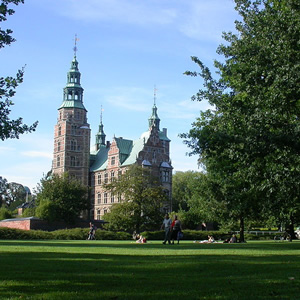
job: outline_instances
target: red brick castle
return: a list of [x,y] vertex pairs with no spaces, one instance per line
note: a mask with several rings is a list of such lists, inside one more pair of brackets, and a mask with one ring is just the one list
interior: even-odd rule
[[167,136],[167,129],[160,130],[160,120],[157,114],[157,108],[155,102],[152,108],[152,113],[148,121],[148,130],[141,135],[137,140],[131,140],[118,137],[114,137],[112,142],[106,141],[106,136],[103,129],[102,116],[100,122],[99,129],[96,135],[96,143],[93,150],[90,149],[90,126],[87,121],[87,111],[83,103],[83,89],[80,82],[81,76],[78,67],[78,62],[75,54],[71,63],[71,67],[67,75],[67,83],[64,89],[63,96],[63,101],[58,110],[58,118],[54,133],[54,150],[52,168],[53,174],[61,174],[67,171],[70,175],[75,177],[84,184],[91,187],[91,218],[100,220],[103,215],[110,210],[111,204],[120,202],[121,198],[113,195],[103,190],[102,185],[117,177],[124,172],[131,164],[137,164],[151,169],[152,173],[156,175],[160,178],[160,182],[169,198],[169,202],[165,203],[164,210],[171,211],[172,207],[171,195],[172,183],[172,167],[170,157],[170,141]]

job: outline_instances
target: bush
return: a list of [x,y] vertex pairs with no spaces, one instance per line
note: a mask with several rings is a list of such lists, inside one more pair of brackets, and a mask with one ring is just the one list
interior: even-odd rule
[[[88,236],[89,228],[78,228],[70,229],[58,230],[51,232],[44,231],[38,230],[24,230],[9,228],[0,227],[0,239],[30,240],[41,240],[45,239],[62,240],[86,240]],[[132,238],[130,234],[125,232],[116,232],[100,230],[96,230],[96,240],[129,240]]]
[[4,207],[1,207],[0,210],[0,220],[2,220],[12,218],[12,212],[8,209]]
[[39,230],[34,230],[30,231],[18,229],[0,227],[0,239],[27,240],[33,240],[48,239],[52,239],[52,236],[50,232],[47,232]]
[[[231,236],[231,234],[227,232],[223,231],[202,231],[190,230],[186,229],[188,230],[183,230],[183,235],[184,235],[182,240],[207,240],[208,235],[212,235],[215,239],[215,240],[219,240],[219,239],[223,240]],[[146,231],[141,233],[141,234],[147,238],[147,240],[163,240],[165,235],[164,231]]]

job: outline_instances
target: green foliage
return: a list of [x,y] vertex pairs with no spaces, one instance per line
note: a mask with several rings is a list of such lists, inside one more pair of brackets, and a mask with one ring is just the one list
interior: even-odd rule
[[36,207],[28,207],[30,208],[26,208],[23,212],[22,217],[26,218],[27,217],[31,217],[36,216]]
[[193,123],[193,127],[188,134],[181,135],[192,150],[190,154],[198,154],[200,162],[206,166],[211,196],[210,201],[220,202],[220,217],[240,221],[241,235],[244,229],[245,217],[256,220],[264,218],[275,217],[278,223],[294,224],[300,217],[299,197],[300,193],[300,127],[299,123],[300,109],[299,101],[300,61],[299,41],[300,31],[300,2],[295,0],[268,0],[262,1],[236,0],[236,9],[243,19],[236,22],[237,34],[224,33],[225,45],[220,45],[217,52],[225,58],[225,63],[214,61],[219,79],[214,79],[209,69],[196,57],[191,58],[200,67],[200,72],[186,72],[187,75],[200,76],[204,79],[204,87],[191,99],[200,101],[206,99],[215,108],[201,113],[200,117]]
[[83,210],[87,209],[89,204],[88,199],[88,188],[75,179],[70,177],[68,173],[64,173],[62,176],[54,175],[48,179],[42,179],[37,196],[37,205],[36,212],[41,217],[47,220],[63,220],[71,224],[80,214]]
[[58,205],[53,201],[51,201],[47,199],[41,199],[38,206],[36,207],[35,212],[35,216],[43,220],[48,220],[46,221],[52,222],[56,220],[58,214],[59,214],[57,210],[58,210]]
[[[232,235],[231,234],[231,233],[227,231],[204,231],[194,230],[184,229],[183,231],[184,237],[183,235],[183,240],[188,240],[193,241],[197,240],[198,241],[203,240],[207,240],[208,236],[208,235],[212,235],[216,240],[224,240]],[[140,234],[147,238],[147,240],[164,240],[164,231],[145,231]]]
[[[50,232],[38,230],[24,230],[0,227],[0,239],[7,240],[7,239],[24,240],[41,240],[45,239],[58,240],[86,240],[88,236],[89,228],[79,228],[58,230]],[[129,240],[133,237],[128,233],[124,232],[115,232],[102,230],[98,229],[96,232],[96,240]]]
[[2,220],[12,218],[12,212],[8,209],[4,207],[0,207],[0,220]]
[[[0,77],[0,139],[3,140],[11,138],[19,138],[19,135],[25,133],[35,131],[38,121],[29,126],[23,123],[22,117],[14,120],[10,120],[10,116],[11,109],[10,107],[15,104],[10,100],[15,94],[15,90],[18,85],[23,82],[24,68],[16,73],[16,78],[12,77]],[[6,21],[8,15],[12,15],[15,11],[7,6],[10,4],[18,5],[20,3],[24,3],[24,0],[1,0],[0,9],[0,22]],[[3,30],[0,27],[0,49],[10,44],[16,40],[11,36],[12,31],[11,29]]]
[[0,239],[7,240],[33,240],[48,239],[52,239],[52,234],[49,232],[37,230],[32,230],[30,231],[26,230],[14,229],[10,228],[0,227]]
[[140,232],[141,230],[158,228],[163,218],[162,208],[168,201],[168,200],[157,178],[152,176],[149,170],[136,165],[134,165],[129,167],[127,171],[120,177],[111,183],[106,185],[105,188],[115,195],[122,195],[122,202],[112,206],[110,213],[109,213],[104,216],[104,220],[110,222],[104,226],[106,226],[106,228],[114,230],[122,230],[131,232],[135,231]]

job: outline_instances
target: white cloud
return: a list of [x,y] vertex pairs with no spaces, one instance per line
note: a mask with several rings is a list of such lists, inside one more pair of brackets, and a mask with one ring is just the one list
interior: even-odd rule
[[36,151],[25,151],[20,153],[21,155],[35,158],[40,157],[46,158],[50,158],[50,160],[53,156],[52,152],[48,152]]

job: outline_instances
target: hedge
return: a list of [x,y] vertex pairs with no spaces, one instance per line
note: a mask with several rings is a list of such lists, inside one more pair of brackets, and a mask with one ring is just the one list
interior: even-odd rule
[[[38,230],[25,230],[8,228],[0,227],[0,239],[21,240],[44,240],[48,239],[57,240],[86,240],[88,236],[89,228],[79,228],[59,230],[54,231],[50,232]],[[100,230],[96,230],[96,240],[129,240],[133,238],[129,233],[123,232],[115,232]]]
[[[50,232],[38,230],[24,230],[0,227],[0,239],[29,240],[45,240],[49,239],[56,240],[86,240],[88,236],[89,228],[79,228],[59,230],[54,231]],[[205,231],[187,230],[183,230],[183,240],[190,240],[195,241],[207,240],[208,235],[212,235],[216,240],[224,240],[231,237],[232,233],[223,231]],[[96,240],[132,240],[132,235],[126,232],[116,232],[97,229],[96,234]],[[146,231],[141,233],[148,240],[164,240],[164,231]],[[254,234],[249,234],[245,233],[245,240],[273,240],[276,234],[261,235],[257,236]],[[239,235],[236,236],[239,238]]]

